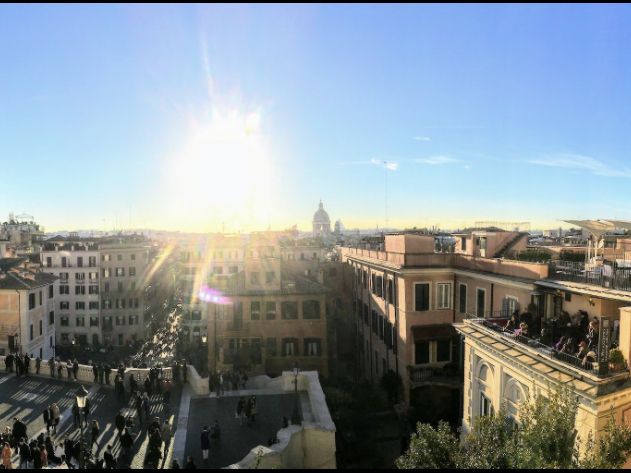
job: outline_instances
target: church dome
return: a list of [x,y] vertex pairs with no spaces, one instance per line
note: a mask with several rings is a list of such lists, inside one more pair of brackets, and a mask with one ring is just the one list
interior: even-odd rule
[[328,213],[324,210],[323,205],[324,204],[320,201],[318,210],[315,213],[313,219],[313,223],[316,224],[326,224],[330,225],[330,219]]

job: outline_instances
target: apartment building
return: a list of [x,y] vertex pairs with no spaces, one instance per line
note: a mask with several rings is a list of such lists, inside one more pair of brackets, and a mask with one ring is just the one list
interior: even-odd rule
[[65,237],[53,237],[44,243],[40,256],[44,271],[57,277],[55,292],[58,296],[56,302],[57,324],[57,343],[63,345],[74,343],[81,345],[121,345],[145,338],[144,308],[146,304],[145,293],[150,261],[151,247],[146,239],[135,237],[82,238],[75,236]]
[[[534,390],[545,393],[559,385],[571,387],[579,401],[576,430],[582,439],[586,439],[591,432],[596,438],[613,415],[616,422],[631,425],[631,379],[628,366],[631,361],[631,263],[622,251],[617,252],[615,259],[607,260],[607,251],[604,258],[593,258],[585,263],[555,260],[551,262],[548,274],[534,281],[534,295],[544,333],[525,335],[505,328],[505,319],[490,317],[486,314],[472,313],[470,317],[457,323],[455,327],[464,339],[464,374],[462,427],[465,432],[471,429],[476,417],[498,412],[502,405],[507,406],[507,414],[511,422],[519,424],[520,406]],[[587,326],[589,322],[597,322],[592,327],[591,355],[578,355],[576,344],[581,340],[588,339]],[[574,350],[559,350],[561,337],[572,340],[568,345],[574,344]]]
[[[413,405],[419,397],[427,396],[427,392],[444,399],[446,405],[458,405],[461,379],[457,372],[461,354],[459,338],[452,324],[462,321],[470,312],[488,317],[500,317],[537,302],[534,282],[547,274],[547,265],[498,259],[490,250],[487,257],[467,253],[462,247],[454,252],[438,252],[434,236],[406,233],[385,236],[380,250],[340,247],[342,263],[349,266],[353,274],[354,309],[357,334],[357,351],[363,376],[376,384],[390,369],[402,377],[405,402]],[[485,234],[487,249],[507,250],[505,231]],[[508,239],[517,242],[522,239],[514,236]]]
[[54,354],[55,334],[55,277],[40,271],[36,265],[30,264],[27,258],[0,258],[0,354],[6,354],[11,352],[24,353],[44,359],[50,358]]

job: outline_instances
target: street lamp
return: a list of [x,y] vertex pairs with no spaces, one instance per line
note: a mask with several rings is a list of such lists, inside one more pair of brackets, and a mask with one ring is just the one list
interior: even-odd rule
[[[88,392],[82,384],[76,393],[76,400],[79,410],[79,412],[84,411],[86,404]],[[81,448],[82,452],[80,462],[81,469],[85,469],[86,446],[84,439],[84,430],[83,421],[80,415],[81,441]]]
[[292,425],[297,425],[301,422],[301,418],[299,409],[298,404],[298,391],[297,387],[298,377],[300,373],[300,369],[298,367],[297,363],[295,361],[293,371],[295,391],[295,398],[294,407],[291,419]]

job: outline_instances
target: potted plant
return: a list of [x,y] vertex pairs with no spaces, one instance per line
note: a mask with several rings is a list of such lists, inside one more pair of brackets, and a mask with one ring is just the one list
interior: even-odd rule
[[616,348],[612,348],[609,353],[609,359],[610,369],[616,371],[621,370],[625,368],[625,360],[623,355],[621,351]]

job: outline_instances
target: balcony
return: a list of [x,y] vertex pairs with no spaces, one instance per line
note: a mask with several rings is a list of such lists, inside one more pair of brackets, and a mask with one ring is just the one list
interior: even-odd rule
[[622,267],[617,264],[610,265],[606,264],[601,265],[587,264],[581,262],[561,261],[550,262],[549,277],[556,280],[588,284],[613,289],[631,292],[631,267]]
[[583,378],[581,374],[586,375],[595,380],[606,380],[617,379],[620,375],[628,376],[628,369],[622,366],[611,366],[607,358],[611,347],[609,343],[603,348],[594,350],[595,359],[591,362],[586,356],[583,360],[573,353],[566,353],[552,346],[545,343],[540,339],[531,338],[520,334],[518,330],[514,331],[504,329],[504,321],[479,318],[470,318],[466,320],[465,325],[472,324],[481,328],[485,332],[496,339],[522,351],[531,356],[547,360],[562,369],[570,370],[576,376]]
[[439,385],[456,388],[460,388],[462,384],[462,373],[453,362],[441,367],[415,366],[408,366],[409,375],[412,387],[413,388],[429,385]]

